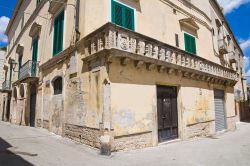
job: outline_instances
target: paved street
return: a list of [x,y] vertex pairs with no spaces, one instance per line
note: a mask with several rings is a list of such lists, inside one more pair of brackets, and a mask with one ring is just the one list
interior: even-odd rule
[[197,138],[192,140],[162,145],[158,147],[151,148],[129,152],[113,153],[111,157],[100,156],[98,151],[96,150],[60,137],[46,131],[47,130],[12,125],[8,123],[0,122],[0,166],[12,165],[25,166],[33,165],[44,166],[50,165],[67,166],[89,166],[100,165],[104,166],[117,165],[142,165],[147,166],[151,165],[164,166],[169,165],[202,166],[209,166],[213,165],[224,166],[250,166],[250,123],[239,123],[236,132],[228,132],[219,136],[208,138]]

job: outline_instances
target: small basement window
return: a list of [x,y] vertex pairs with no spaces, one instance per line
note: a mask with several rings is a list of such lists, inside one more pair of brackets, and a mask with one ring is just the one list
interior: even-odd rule
[[54,95],[57,95],[62,94],[62,77],[59,77],[57,78],[53,81]]

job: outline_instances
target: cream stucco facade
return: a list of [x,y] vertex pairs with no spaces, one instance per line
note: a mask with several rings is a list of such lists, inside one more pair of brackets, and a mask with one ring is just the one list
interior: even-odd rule
[[[218,117],[222,113],[225,121],[224,130],[234,130],[239,114],[237,103],[243,99],[235,101],[235,88],[243,92],[245,83],[242,83],[243,54],[234,37],[217,2],[213,0],[146,0],[72,0],[52,1],[42,0],[38,5],[35,1],[19,0],[6,32],[9,40],[5,68],[10,85],[1,96],[10,102],[10,108],[0,108],[10,113],[6,119],[13,123],[45,128],[55,133],[95,147],[110,151],[128,150],[158,145],[164,139],[186,139],[198,136],[205,136],[215,134],[219,129]],[[124,11],[133,13],[133,31],[117,25],[113,21],[114,4],[122,6]],[[55,21],[63,10],[64,14],[62,37],[62,50],[54,56]],[[187,52],[186,34],[195,40],[196,53]],[[37,54],[34,53],[34,40],[38,38],[38,45]],[[165,123],[162,128],[159,127],[161,122]],[[220,98],[216,97],[218,93],[222,94]],[[37,60],[34,63],[34,54]]]

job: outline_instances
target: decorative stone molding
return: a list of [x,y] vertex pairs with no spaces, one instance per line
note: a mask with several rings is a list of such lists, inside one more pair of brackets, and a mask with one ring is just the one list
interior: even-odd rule
[[34,22],[31,27],[29,34],[30,37],[35,37],[35,36],[40,34],[41,29],[41,25],[35,22]]
[[59,0],[55,1],[51,0],[50,2],[49,11],[48,9],[49,13],[50,13],[54,15],[61,7],[65,5],[66,2],[67,4],[67,0]]
[[22,54],[24,49],[23,45],[19,44],[18,45],[16,49],[16,53],[20,55]]
[[181,26],[185,26],[194,30],[197,31],[200,29],[197,23],[191,18],[187,18],[179,20],[179,22]]
[[[83,61],[93,56],[101,55],[103,51],[108,51],[108,54],[112,57],[129,58],[135,61],[135,66],[139,68],[148,63],[154,64],[157,66],[163,66],[169,70],[169,73],[173,73],[174,70],[177,70],[179,74],[183,74],[183,72],[188,72],[194,78],[194,74],[198,76],[206,76],[204,77],[199,77],[199,79],[204,80],[207,78],[215,78],[222,81],[222,85],[228,81],[232,86],[236,83],[238,79],[238,75],[235,71],[231,69],[205,59],[174,47],[143,35],[123,28],[115,25],[111,23],[107,23],[107,24],[90,34],[76,44],[79,49],[84,46],[85,55]],[[105,44],[99,46],[96,44],[101,42]],[[147,69],[152,69],[152,66]]]

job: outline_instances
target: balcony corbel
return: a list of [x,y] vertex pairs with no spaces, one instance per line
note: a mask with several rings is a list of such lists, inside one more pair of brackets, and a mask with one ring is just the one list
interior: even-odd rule
[[158,70],[161,74],[162,73],[165,71],[166,67],[164,66],[158,66]]

